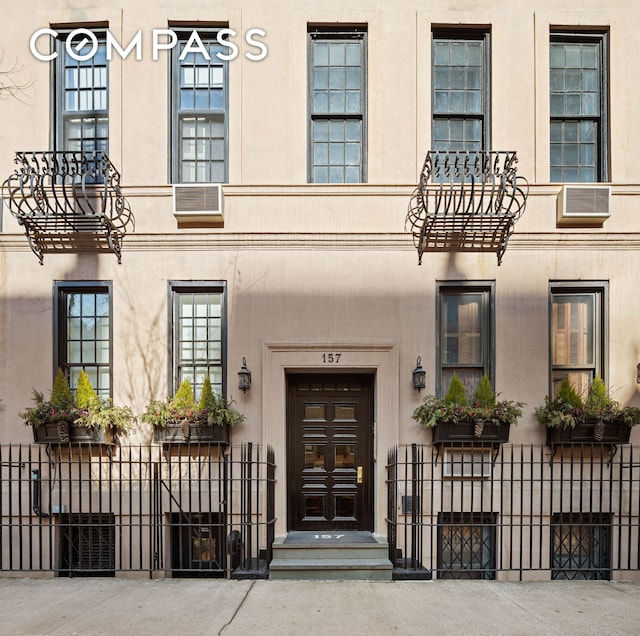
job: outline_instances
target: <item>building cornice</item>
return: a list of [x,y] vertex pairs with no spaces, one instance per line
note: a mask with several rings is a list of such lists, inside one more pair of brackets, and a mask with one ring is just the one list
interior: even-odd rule
[[[250,233],[226,232],[222,230],[205,232],[189,231],[182,233],[150,234],[134,233],[127,236],[124,242],[124,251],[160,252],[192,251],[263,250],[307,250],[414,251],[410,235],[406,232],[390,233]],[[577,232],[568,230],[553,232],[517,232],[510,238],[508,251],[529,250],[559,251],[566,250],[640,250],[640,233],[616,232]],[[30,251],[23,234],[1,234],[0,239],[0,249],[14,252]]]
[[[338,185],[318,184],[301,184],[297,185],[283,184],[249,184],[245,185],[231,184],[223,184],[224,197],[256,197],[260,196],[275,197],[297,197],[304,196],[333,197],[362,196],[369,197],[374,196],[407,197],[407,201],[416,186],[415,184],[342,184]],[[164,198],[173,196],[172,185],[157,186],[139,185],[122,186],[122,191],[127,198]],[[555,196],[559,194],[562,188],[562,184],[529,184],[529,196]],[[618,184],[611,184],[613,196],[640,196],[640,184]]]

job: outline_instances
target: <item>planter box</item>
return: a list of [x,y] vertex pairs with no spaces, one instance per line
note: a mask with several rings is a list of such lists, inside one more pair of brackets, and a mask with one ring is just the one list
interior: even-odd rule
[[480,437],[475,437],[474,432],[474,422],[465,422],[461,423],[441,423],[435,426],[432,430],[432,440],[433,444],[460,444],[464,445],[473,444],[485,444],[496,445],[508,442],[510,429],[510,423],[499,425],[492,423],[485,423],[483,432]]
[[629,442],[631,427],[623,423],[607,423],[602,441],[594,441],[594,433],[595,421],[578,424],[573,428],[547,428],[547,436],[546,441],[547,445],[552,446],[560,444],[612,444],[625,443]]
[[[100,428],[91,428],[71,423],[69,426],[69,435],[71,443],[116,444],[116,436],[110,431],[105,431]],[[56,444],[60,443],[57,423],[51,423],[47,422],[37,427],[33,427],[34,441],[37,443],[50,444],[48,443]]]
[[153,440],[157,442],[175,444],[196,443],[216,443],[228,445],[230,440],[230,435],[229,426],[208,425],[204,426],[190,426],[190,439],[185,442],[180,424],[170,424],[163,427],[154,428]]

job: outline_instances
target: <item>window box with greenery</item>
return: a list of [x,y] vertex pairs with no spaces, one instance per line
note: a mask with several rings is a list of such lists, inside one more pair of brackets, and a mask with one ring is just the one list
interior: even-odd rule
[[567,378],[564,379],[554,399],[546,397],[544,406],[536,408],[535,413],[538,421],[547,428],[547,444],[552,447],[557,444],[610,444],[625,443],[629,441],[631,427],[640,423],[640,409],[632,406],[623,407],[608,396],[603,380],[596,375],[590,386],[585,403]]
[[228,444],[230,440],[230,428],[244,420],[244,416],[235,409],[224,397],[215,395],[212,390],[209,376],[203,382],[201,399],[196,402],[191,384],[187,379],[181,383],[173,399],[155,400],[150,403],[142,417],[142,421],[151,424],[154,430],[154,441],[166,443],[213,443]]
[[54,381],[49,401],[45,400],[43,394],[34,390],[34,405],[19,415],[25,420],[25,424],[32,426],[35,443],[71,443],[82,442],[106,444],[116,444],[119,435],[126,434],[133,424],[133,413],[129,407],[114,406],[110,400],[102,401],[97,395],[86,373],[82,370],[78,377],[75,399],[70,389],[67,379],[62,370],[58,369]]
[[461,380],[454,374],[447,394],[443,399],[429,394],[424,398],[423,403],[414,411],[413,418],[426,428],[433,429],[433,444],[468,444],[472,443],[496,445],[508,442],[511,424],[515,425],[522,414],[522,404],[510,401],[496,401],[494,392],[487,376],[483,375],[475,392],[472,404],[468,404],[464,386]]

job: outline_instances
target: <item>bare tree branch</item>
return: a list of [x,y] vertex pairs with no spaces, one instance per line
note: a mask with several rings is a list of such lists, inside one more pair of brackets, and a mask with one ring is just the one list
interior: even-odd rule
[[24,81],[20,76],[22,72],[23,66],[17,59],[11,65],[5,62],[5,53],[3,50],[0,54],[0,98],[12,97],[23,103],[27,103],[28,91],[35,83],[34,79],[30,78]]

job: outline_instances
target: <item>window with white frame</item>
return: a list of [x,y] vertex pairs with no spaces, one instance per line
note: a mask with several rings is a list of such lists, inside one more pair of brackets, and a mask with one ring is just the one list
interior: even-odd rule
[[437,388],[438,395],[445,395],[455,373],[464,384],[468,399],[471,399],[483,374],[486,374],[493,383],[494,328],[493,283],[464,282],[438,283],[437,288],[438,341]]
[[174,28],[179,40],[172,53],[171,98],[172,111],[171,124],[171,170],[173,183],[226,183],[228,179],[228,62],[220,57],[230,52],[216,40],[218,29],[205,29],[198,27],[197,32],[204,49],[192,37],[193,29]]
[[55,366],[61,368],[67,376],[71,388],[74,393],[81,370],[86,372],[99,397],[105,399],[111,397],[112,349],[112,311],[111,306],[112,286],[110,282],[90,282],[68,283],[56,283],[54,298],[55,332]]
[[173,388],[174,392],[183,380],[190,380],[196,399],[199,399],[205,378],[209,377],[214,393],[218,395],[224,395],[224,370],[226,354],[226,320],[225,297],[226,284],[222,283],[194,283],[172,282],[170,288],[172,311]]
[[550,178],[552,182],[599,182],[608,180],[607,151],[607,38],[607,33],[575,33],[557,31],[550,34]]
[[555,395],[564,379],[568,378],[570,383],[582,397],[586,398],[591,381],[597,375],[604,379],[604,355],[606,327],[606,303],[607,285],[603,283],[596,284],[584,283],[558,283],[550,285],[550,337],[551,359],[551,394]]
[[[95,30],[94,34],[98,44],[94,54],[84,60],[78,60],[71,56],[65,44],[70,31],[61,31],[56,43],[55,70],[54,74],[55,88],[53,92],[55,102],[53,110],[54,122],[54,149],[60,151],[75,151],[86,153],[101,151],[108,153],[109,129],[108,84],[108,62],[106,56],[106,42],[104,30]],[[75,52],[75,57],[87,57],[94,44],[88,39],[81,47],[82,41],[76,37],[72,48]]]
[[313,183],[361,183],[366,181],[366,53],[367,31],[366,27],[333,28],[309,27],[309,127],[309,181]]

